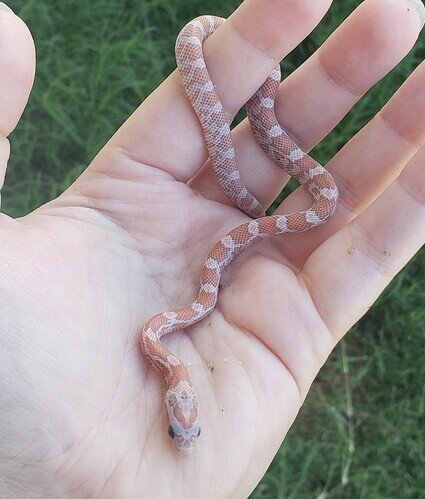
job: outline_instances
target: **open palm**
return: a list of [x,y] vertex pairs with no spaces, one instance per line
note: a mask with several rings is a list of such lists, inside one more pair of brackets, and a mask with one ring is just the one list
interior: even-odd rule
[[[341,191],[341,202],[335,217],[325,226],[312,232],[261,242],[239,257],[225,274],[216,310],[205,321],[164,341],[189,366],[200,400],[202,433],[193,456],[185,459],[178,456],[166,432],[167,418],[163,402],[164,382],[141,355],[138,339],[143,324],[154,314],[190,303],[197,293],[199,270],[212,243],[248,218],[230,204],[219,187],[208,162],[200,128],[175,72],[153,93],[115,135],[80,178],[63,195],[20,220],[0,218],[1,272],[0,325],[1,359],[0,424],[2,493],[17,491],[87,497],[245,497],[262,476],[295,417],[313,379],[340,337],[361,317],[382,290],[422,244],[424,221],[423,141],[425,134],[425,68],[422,64],[378,116],[341,151],[329,165]],[[281,123],[306,151],[326,135],[366,90],[394,66],[411,48],[421,27],[419,16],[408,0],[391,1],[383,12],[380,0],[367,0],[311,59],[282,84],[276,111]],[[256,90],[276,63],[311,31],[329,6],[329,0],[310,2],[247,0],[223,27],[205,43],[206,61],[229,118]],[[31,38],[19,18],[1,9],[0,71],[0,129],[7,137],[20,117],[32,83],[33,61]],[[258,148],[245,122],[233,133],[239,166],[248,188],[268,207],[288,179]],[[308,195],[300,188],[277,209],[282,213],[306,207]],[[8,153],[8,139],[0,137],[0,160],[5,170]],[[283,31],[280,27],[283,17],[293,20]]]

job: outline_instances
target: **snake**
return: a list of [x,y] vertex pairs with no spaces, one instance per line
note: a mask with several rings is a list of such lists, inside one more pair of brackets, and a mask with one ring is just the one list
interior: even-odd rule
[[155,315],[146,322],[140,336],[141,349],[143,354],[163,377],[167,386],[165,404],[169,422],[168,433],[173,440],[179,454],[186,456],[190,455],[201,432],[199,420],[199,400],[192,383],[190,371],[164,344],[161,340],[164,335],[187,328],[207,317],[215,309],[220,287],[220,279],[225,268],[243,251],[260,240],[288,233],[300,233],[319,226],[327,221],[335,211],[338,199],[338,190],[334,179],[327,170],[302,150],[278,122],[275,112],[275,100],[281,81],[280,64],[273,69],[263,84],[249,100],[246,105],[248,120],[257,143],[272,161],[306,188],[313,198],[313,204],[309,209],[288,214],[274,214],[267,216],[261,204],[252,192],[244,184],[237,166],[236,157],[229,121],[206,66],[202,48],[203,42],[225,22],[224,18],[205,14],[194,19],[184,26],[177,37],[175,48],[177,66],[183,87],[200,123],[211,164],[220,185],[234,205],[250,217],[248,221],[231,230],[214,245],[207,255],[200,273],[200,287],[196,299],[187,306]]

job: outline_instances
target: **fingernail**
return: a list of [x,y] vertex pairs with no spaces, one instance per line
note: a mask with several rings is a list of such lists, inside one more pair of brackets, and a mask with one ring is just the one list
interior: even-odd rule
[[422,1],[423,0],[410,0],[410,2],[414,5],[418,12],[420,17],[421,23],[421,27],[423,27],[425,23],[425,6]]
[[5,4],[6,3],[0,2],[0,10],[5,10],[13,13],[12,9]]

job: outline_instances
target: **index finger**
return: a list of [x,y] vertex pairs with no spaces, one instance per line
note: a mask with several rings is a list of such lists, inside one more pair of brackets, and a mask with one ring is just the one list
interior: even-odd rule
[[[246,0],[232,15],[204,44],[205,60],[226,114],[232,120],[237,111],[261,85],[275,65],[303,40],[319,22],[331,4],[331,0],[283,0],[279,2],[271,0]],[[207,159],[207,153],[200,124],[184,92],[178,72],[174,71],[146,100],[120,129],[106,147],[119,149],[127,156],[141,163],[154,166],[172,175],[177,179],[186,182],[194,175]],[[101,161],[95,161],[92,167],[99,171],[106,167]]]

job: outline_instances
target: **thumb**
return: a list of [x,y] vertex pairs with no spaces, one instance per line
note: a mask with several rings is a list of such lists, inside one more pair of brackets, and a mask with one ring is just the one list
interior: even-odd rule
[[0,189],[3,185],[10,149],[10,145],[7,137],[15,128],[25,108],[33,84],[35,68],[35,53],[33,39],[28,29],[22,20],[17,17],[4,3],[0,2],[0,123]]

